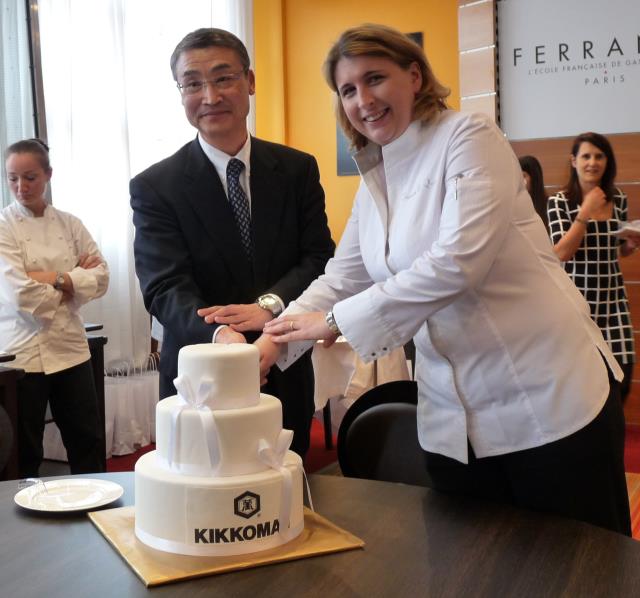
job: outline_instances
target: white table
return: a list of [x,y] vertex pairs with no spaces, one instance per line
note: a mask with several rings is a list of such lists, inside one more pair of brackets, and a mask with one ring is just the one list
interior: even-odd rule
[[395,350],[386,356],[375,361],[364,363],[353,350],[344,337],[340,337],[329,349],[325,348],[320,340],[314,347],[312,355],[315,383],[315,392],[314,396],[316,411],[323,410],[325,429],[325,441],[329,448],[331,437],[328,428],[336,433],[346,411],[358,397],[371,388],[386,382],[411,379],[404,351],[402,347]]

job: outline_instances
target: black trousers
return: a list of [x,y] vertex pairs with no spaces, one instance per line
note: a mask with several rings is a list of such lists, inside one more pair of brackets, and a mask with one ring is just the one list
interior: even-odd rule
[[63,443],[66,448],[71,474],[89,473],[102,471],[100,443],[104,442],[104,432],[100,430],[97,406],[97,399],[92,370],[90,361],[49,375],[42,373],[27,373],[17,384],[18,410],[18,443],[20,476],[25,477],[37,477],[43,457],[43,439],[47,401],[50,405],[52,416],[60,430]]
[[548,512],[583,521],[630,536],[631,530],[629,506],[624,467],[624,417],[617,383],[613,381],[608,399],[598,416],[585,427],[569,436],[543,446],[494,457],[476,458],[470,445],[468,466],[438,454],[425,452],[426,467],[431,479],[431,486],[437,490],[489,499],[533,510]]
[[633,363],[628,363],[626,364],[622,363],[621,359],[616,356],[617,361],[623,371],[624,377],[620,385],[620,393],[623,406],[626,401],[631,389],[632,377],[634,365]]

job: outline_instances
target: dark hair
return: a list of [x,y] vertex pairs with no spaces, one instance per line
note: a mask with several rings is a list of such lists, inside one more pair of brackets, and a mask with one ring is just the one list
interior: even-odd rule
[[245,73],[250,69],[250,59],[246,48],[242,41],[233,34],[225,30],[214,28],[200,28],[188,34],[178,43],[171,56],[170,61],[170,65],[174,80],[177,80],[176,65],[182,53],[189,50],[213,47],[219,47],[228,48],[235,51],[239,58]]
[[[616,191],[614,185],[617,169],[615,157],[611,145],[606,137],[600,134],[593,132],[587,132],[579,135],[573,140],[571,155],[576,158],[582,143],[587,142],[595,146],[605,154],[607,161],[606,167],[599,186],[600,186],[607,197],[607,201],[612,201]],[[582,201],[582,190],[579,183],[576,169],[570,165],[570,171],[569,180],[564,190],[570,204],[580,205]]]
[[520,168],[529,175],[531,183],[529,192],[532,199],[535,210],[541,218],[546,227],[548,223],[547,208],[547,196],[544,185],[543,174],[541,166],[539,162],[534,156],[528,155],[519,158]]
[[441,84],[436,78],[421,47],[403,33],[385,26],[372,24],[364,24],[344,31],[329,51],[323,66],[323,74],[328,84],[337,95],[336,102],[336,118],[355,149],[360,149],[368,143],[368,139],[353,127],[346,116],[340,100],[335,79],[335,68],[342,57],[375,56],[389,59],[405,70],[414,62],[418,65],[422,76],[422,85],[415,98],[413,108],[413,119],[428,122],[439,112],[447,108],[445,98],[450,94],[450,90]]
[[37,138],[32,138],[12,143],[5,151],[4,158],[7,159],[10,155],[22,153],[27,153],[34,154],[37,158],[45,172],[50,172],[51,170],[49,155],[49,148],[45,142]]

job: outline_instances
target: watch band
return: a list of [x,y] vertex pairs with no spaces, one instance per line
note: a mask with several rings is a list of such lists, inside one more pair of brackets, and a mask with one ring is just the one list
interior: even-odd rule
[[57,290],[62,290],[63,286],[65,282],[64,274],[61,272],[57,272],[56,275],[55,281],[53,287]]
[[341,336],[341,332],[334,318],[332,310],[331,310],[326,313],[325,318],[327,325],[332,332],[338,336]]
[[268,294],[261,295],[256,301],[260,308],[264,309],[271,312],[275,318],[283,312],[283,306],[282,302],[279,297],[271,293],[266,293]]

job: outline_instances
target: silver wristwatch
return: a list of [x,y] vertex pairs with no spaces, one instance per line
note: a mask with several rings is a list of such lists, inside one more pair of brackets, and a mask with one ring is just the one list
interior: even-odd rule
[[53,285],[54,289],[58,290],[62,290],[65,280],[64,276],[62,272],[57,272],[56,275],[55,281]]
[[260,308],[270,311],[275,318],[283,311],[281,303],[275,295],[271,294],[265,294],[258,297],[257,301],[256,301]]
[[333,315],[333,311],[331,310],[326,313],[325,318],[327,325],[332,332],[338,336],[341,336],[341,332],[337,324]]

